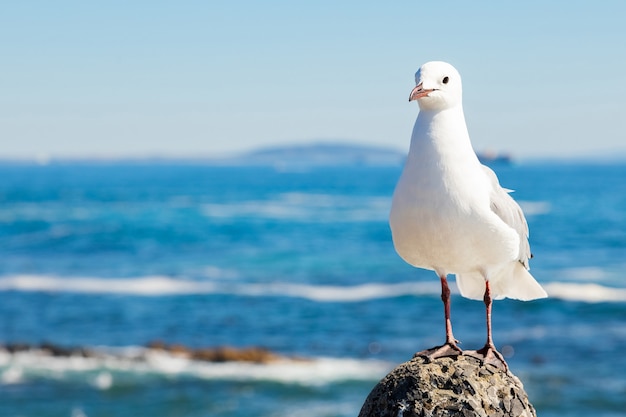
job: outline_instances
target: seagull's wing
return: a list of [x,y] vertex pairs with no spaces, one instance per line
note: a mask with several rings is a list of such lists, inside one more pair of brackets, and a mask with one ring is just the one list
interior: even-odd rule
[[529,267],[529,260],[532,256],[528,239],[529,233],[529,228],[521,208],[509,194],[510,190],[505,189],[500,186],[497,176],[489,167],[482,165],[486,175],[491,179],[492,189],[490,199],[491,210],[502,220],[516,231],[520,238],[520,243],[519,260],[527,270]]
[[[502,189],[494,172],[487,167],[482,166],[491,183],[490,205],[492,212],[498,216],[503,222],[512,228],[518,233],[520,242],[518,258],[518,262],[510,262],[503,265],[490,276],[492,298],[497,299],[506,297],[521,300],[530,300],[547,297],[545,291],[528,271],[531,254],[528,239],[528,226],[520,206],[509,195],[510,190]],[[485,276],[480,272],[457,274],[457,284],[461,294],[465,297],[473,299],[481,299],[484,288],[484,282]]]

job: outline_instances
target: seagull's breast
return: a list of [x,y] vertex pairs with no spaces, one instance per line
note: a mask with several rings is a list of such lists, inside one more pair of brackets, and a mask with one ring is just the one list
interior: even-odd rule
[[390,216],[390,224],[394,245],[399,255],[408,263],[417,267],[441,271],[447,273],[458,273],[483,269],[490,265],[513,261],[519,252],[519,237],[516,232],[501,221],[490,209],[490,182],[475,158],[463,158],[444,160],[438,155],[425,152],[418,157],[409,157],[394,192]]

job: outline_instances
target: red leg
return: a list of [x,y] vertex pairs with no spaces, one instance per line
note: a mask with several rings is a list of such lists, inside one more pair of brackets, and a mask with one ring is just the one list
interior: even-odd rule
[[486,313],[487,335],[487,339],[485,347],[493,348],[495,351],[495,346],[493,342],[492,335],[492,326],[491,322],[492,308],[492,300],[490,292],[490,285],[489,281],[486,281],[486,287],[483,300],[486,308]]
[[449,346],[456,347],[457,342],[453,335],[451,322],[450,305],[450,290],[448,285],[446,276],[440,276],[442,291],[441,298],[444,304],[445,325],[446,333],[446,345],[451,345]]
[[450,314],[450,290],[448,285],[446,276],[441,274],[440,278],[442,291],[441,298],[444,304],[445,325],[446,333],[446,340],[445,344],[428,350],[416,353],[416,356],[425,356],[431,359],[434,359],[439,357],[456,356],[462,354],[462,350],[457,345],[457,341],[453,335]]
[[489,281],[486,281],[486,287],[483,299],[485,304],[486,310],[487,340],[484,347],[477,351],[478,354],[482,355],[485,363],[489,363],[496,366],[501,367],[503,366],[505,370],[508,370],[508,366],[501,354],[497,351],[492,338],[492,327],[491,323],[492,305],[492,301]]

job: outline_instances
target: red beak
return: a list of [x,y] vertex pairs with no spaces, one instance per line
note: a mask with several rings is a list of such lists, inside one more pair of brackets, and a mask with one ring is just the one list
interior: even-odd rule
[[422,83],[419,83],[411,92],[409,98],[409,102],[412,101],[425,97],[433,91],[435,90],[431,89],[423,89]]

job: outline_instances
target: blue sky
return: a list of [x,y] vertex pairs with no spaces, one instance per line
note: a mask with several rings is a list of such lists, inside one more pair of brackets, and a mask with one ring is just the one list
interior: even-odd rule
[[0,157],[187,156],[219,155],[269,145],[338,139],[363,144],[382,145],[406,151],[418,107],[407,101],[417,67],[430,60],[445,60],[455,65],[463,77],[465,113],[475,149],[507,151],[521,157],[576,157],[626,153],[626,24],[626,1],[517,2],[335,1],[114,1],[102,2],[25,0],[0,4]]

